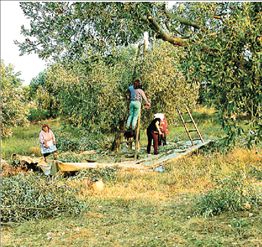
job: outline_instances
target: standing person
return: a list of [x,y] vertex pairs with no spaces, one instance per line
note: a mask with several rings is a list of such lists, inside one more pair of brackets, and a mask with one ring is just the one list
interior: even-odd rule
[[126,126],[128,130],[129,129],[131,125],[131,127],[133,131],[135,130],[137,122],[141,109],[142,98],[143,99],[144,99],[146,103],[147,108],[151,107],[150,106],[150,103],[147,98],[144,92],[141,88],[141,83],[138,79],[134,81],[133,85],[129,86],[128,90],[129,92],[129,96],[128,98],[130,99],[129,110],[129,115]]
[[57,154],[56,141],[55,136],[50,128],[47,124],[44,124],[39,134],[39,139],[41,147],[41,152],[43,155],[45,161],[46,163],[46,157],[51,154],[53,154],[55,160],[57,158]]
[[147,134],[148,142],[147,149],[147,153],[150,154],[150,153],[152,142],[153,139],[154,155],[156,155],[158,154],[158,150],[159,136],[162,135],[160,128],[161,119],[158,117],[156,118],[154,118],[154,119],[150,124],[147,129]]

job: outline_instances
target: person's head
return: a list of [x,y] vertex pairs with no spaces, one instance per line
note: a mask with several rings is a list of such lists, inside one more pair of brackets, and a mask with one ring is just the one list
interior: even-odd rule
[[158,113],[154,114],[154,120],[156,118],[160,118],[161,120],[162,121],[163,121],[165,117],[163,113]]
[[43,124],[42,126],[42,130],[46,132],[49,132],[50,127],[46,124]]
[[138,79],[136,79],[133,84],[135,89],[141,88],[141,81]]

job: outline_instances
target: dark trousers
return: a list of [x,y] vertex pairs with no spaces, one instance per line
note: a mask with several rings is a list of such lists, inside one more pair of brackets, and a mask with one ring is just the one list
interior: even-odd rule
[[157,155],[158,153],[158,138],[159,134],[154,132],[154,131],[147,130],[148,145],[147,146],[147,153],[150,154],[150,153],[152,142],[153,139],[154,154]]
[[166,135],[162,135],[160,136],[159,134],[159,146],[163,145],[163,146],[167,145],[166,140]]

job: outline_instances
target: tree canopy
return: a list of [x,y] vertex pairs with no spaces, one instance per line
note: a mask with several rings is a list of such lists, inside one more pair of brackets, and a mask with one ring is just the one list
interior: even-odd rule
[[27,122],[28,109],[26,105],[26,97],[25,92],[21,86],[23,81],[19,78],[20,74],[19,72],[15,72],[12,64],[6,65],[5,66],[4,61],[1,61],[0,73],[1,77],[1,122],[0,120],[1,126],[1,132],[2,136],[8,136],[12,135],[11,127],[22,125],[26,124]]
[[[154,52],[156,40],[162,40],[174,46],[174,53],[169,50],[173,57],[176,52],[183,54],[177,61],[182,72],[179,77],[183,81],[205,85],[205,97],[219,110],[222,125],[227,131],[232,140],[238,134],[245,132],[245,134],[254,133],[249,137],[261,138],[260,108],[261,92],[261,47],[262,43],[261,32],[261,4],[253,2],[196,3],[175,3],[171,9],[163,2],[42,2],[27,2],[19,3],[25,15],[30,19],[30,27],[22,27],[21,31],[25,38],[23,42],[17,42],[22,54],[34,52],[43,58],[50,58],[59,63],[70,63],[75,68],[74,61],[87,71],[83,75],[91,74],[95,66],[106,77],[106,81],[114,80],[121,81],[118,76],[109,77],[115,72],[110,71],[117,63],[119,49],[141,42],[145,30],[149,33],[152,55]],[[149,77],[155,72],[146,63],[150,63],[151,59],[149,54],[146,58],[144,67],[140,72],[145,79],[145,84],[151,80],[154,84],[150,83],[156,97],[160,91],[155,80]],[[163,60],[167,67],[160,70],[158,76],[165,78],[165,72],[168,68],[168,54],[161,54]],[[238,125],[237,118],[247,115],[247,123],[249,127],[245,130]],[[101,86],[97,84],[97,88],[103,96],[103,81],[100,77]],[[85,91],[88,97],[92,98],[92,91]],[[171,80],[165,87],[171,86],[175,82]],[[120,93],[125,82],[120,85]],[[171,99],[166,105],[173,103]],[[110,75],[104,73],[101,71],[107,71]],[[87,84],[85,90],[90,89]],[[79,94],[85,94],[82,90]]]
[[[86,59],[90,52],[101,52],[106,55],[110,54],[113,47],[126,46],[139,41],[146,30],[150,36],[167,41],[176,46],[185,46],[189,43],[199,41],[203,35],[215,28],[220,24],[218,16],[223,15],[223,11],[231,5],[211,3],[207,4],[197,3],[185,3],[175,4],[172,10],[168,8],[166,3],[146,2],[141,3],[137,2],[130,3],[126,2],[60,2],[44,3],[28,2],[19,4],[24,13],[30,20],[30,29],[23,26],[21,30],[26,39],[22,42],[17,42],[22,53],[36,52],[41,57],[46,58],[51,56],[56,59],[69,58]],[[204,44],[203,48],[209,49]]]

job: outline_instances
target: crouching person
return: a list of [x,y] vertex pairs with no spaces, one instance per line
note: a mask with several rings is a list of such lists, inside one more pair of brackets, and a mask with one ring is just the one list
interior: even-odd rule
[[158,152],[159,136],[162,135],[162,130],[161,132],[160,127],[161,119],[159,118],[154,118],[154,119],[150,124],[147,129],[147,134],[148,142],[147,149],[147,153],[150,154],[152,142],[153,140],[154,154],[155,156],[156,154],[157,156]]

